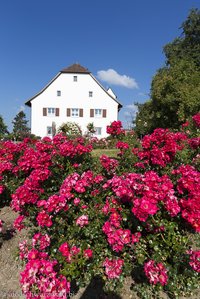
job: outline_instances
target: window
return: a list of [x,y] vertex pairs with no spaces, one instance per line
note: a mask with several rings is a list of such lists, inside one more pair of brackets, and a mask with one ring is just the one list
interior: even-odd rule
[[89,97],[93,97],[93,92],[91,91],[89,91]]
[[102,109],[95,109],[95,117],[102,117]]
[[77,82],[77,76],[73,76],[73,81],[76,82]]
[[71,111],[71,116],[74,117],[79,117],[79,109],[77,108],[72,108]]
[[57,90],[57,96],[61,96],[61,91],[59,90]]
[[83,117],[83,112],[84,112],[82,108],[67,108],[66,111],[66,116],[69,117]]
[[96,135],[101,135],[102,129],[101,127],[95,127],[95,131],[96,129],[95,134]]
[[45,107],[41,110],[43,110],[43,116],[48,116],[52,117],[57,116],[55,117],[59,116],[59,113],[60,109],[58,108],[51,108],[53,107],[45,108]]
[[47,135],[52,135],[53,131],[52,133],[52,126],[47,126]]
[[50,116],[55,116],[56,109],[54,108],[47,108],[47,115]]

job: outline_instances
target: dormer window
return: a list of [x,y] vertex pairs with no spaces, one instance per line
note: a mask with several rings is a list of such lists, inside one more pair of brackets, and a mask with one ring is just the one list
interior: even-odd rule
[[57,96],[61,96],[61,91],[59,90],[57,90]]
[[89,97],[93,97],[93,92],[91,91],[89,91]]
[[73,81],[76,82],[77,82],[77,76],[73,76]]

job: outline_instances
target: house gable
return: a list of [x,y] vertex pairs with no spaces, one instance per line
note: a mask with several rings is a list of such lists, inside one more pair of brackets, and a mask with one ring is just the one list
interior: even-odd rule
[[76,122],[81,128],[84,135],[87,131],[87,126],[90,122],[94,124],[98,138],[107,137],[106,126],[108,125],[113,121],[118,119],[118,110],[122,107],[114,93],[106,90],[91,73],[89,70],[77,64],[71,66],[62,70],[38,93],[26,102],[27,106],[31,107],[31,132],[36,135],[42,137],[51,135],[53,131],[57,130],[63,123],[70,122]]
[[25,102],[25,105],[31,107],[31,101],[33,100],[44,92],[61,74],[85,74],[90,75],[95,82],[103,89],[105,93],[115,101],[118,103],[118,111],[122,108],[122,104],[117,100],[118,99],[111,94],[113,93],[108,92],[100,83],[91,73],[88,69],[85,68],[78,64],[74,64],[66,68],[65,68],[58,73],[44,88],[35,95]]

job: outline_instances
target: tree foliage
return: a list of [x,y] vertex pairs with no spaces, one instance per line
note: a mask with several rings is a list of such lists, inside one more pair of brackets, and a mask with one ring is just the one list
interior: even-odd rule
[[168,44],[164,47],[164,51],[167,61],[166,59],[167,64],[173,64],[174,60],[180,59],[184,59],[193,60],[197,66],[200,66],[200,10],[196,9],[192,9],[188,17],[185,22],[184,21],[181,27],[182,31],[182,32],[181,36],[177,38],[172,42]]
[[[139,134],[150,133],[157,127],[168,128],[166,127],[175,129],[189,117],[200,111],[200,11],[196,9],[192,9],[187,19],[181,26],[182,30],[182,35],[164,47],[164,53],[166,57],[166,66],[159,69],[153,78],[151,86],[151,100],[143,105],[139,105],[138,113],[136,119],[136,129]],[[145,131],[141,124],[147,123],[147,127]]]
[[30,130],[28,126],[27,127],[28,121],[24,112],[22,111],[20,111],[15,117],[13,121],[12,120],[13,126],[13,134],[16,139],[17,140],[21,140],[26,137],[30,134]]
[[145,104],[135,103],[136,107],[137,105],[138,111],[137,116],[135,122],[135,130],[137,134],[141,137],[153,130],[152,123],[152,118],[154,117],[153,106],[152,101],[150,100],[144,103]]
[[4,120],[2,116],[0,114],[0,139],[4,137],[4,135],[8,134],[7,126],[4,122]]

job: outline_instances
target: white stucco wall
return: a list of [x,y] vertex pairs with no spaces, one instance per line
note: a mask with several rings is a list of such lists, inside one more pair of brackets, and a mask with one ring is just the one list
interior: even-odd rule
[[[102,138],[107,136],[105,127],[118,118],[118,103],[110,96],[104,90],[94,79],[90,74],[61,73],[45,90],[31,101],[31,132],[36,135],[42,137],[47,136],[47,126],[52,126],[52,122],[55,122],[57,129],[62,123],[69,122],[77,122],[81,127],[83,134],[87,131],[86,127],[88,123],[93,122],[95,127],[102,127],[102,135],[96,137]],[[67,117],[66,112],[67,108],[83,108],[83,117]],[[106,118],[100,117],[90,117],[90,109],[107,109]],[[43,108],[49,108],[47,107],[55,108],[59,108],[59,116],[43,116]],[[93,91],[93,96],[89,98],[89,91]],[[77,82],[72,81],[74,76],[77,76]],[[57,96],[57,91],[61,90],[61,96]]]

